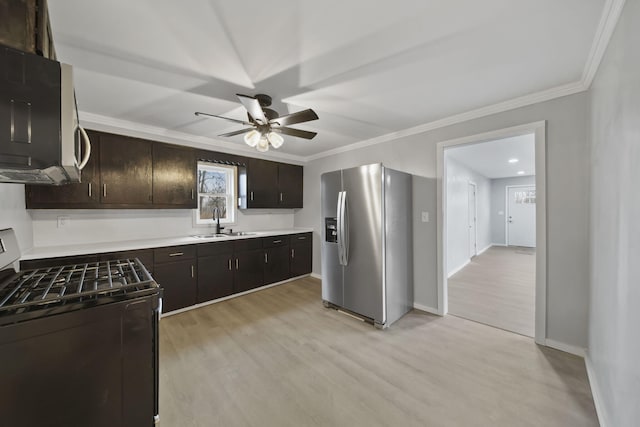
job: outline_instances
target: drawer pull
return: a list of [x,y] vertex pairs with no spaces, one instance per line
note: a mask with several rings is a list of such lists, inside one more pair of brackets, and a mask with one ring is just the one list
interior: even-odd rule
[[301,236],[297,238],[299,239],[297,240],[306,240],[306,236]]
[[237,257],[235,261],[236,266],[236,270],[240,269],[239,268],[239,261]]
[[274,239],[273,244],[281,243],[283,241],[281,240],[275,240]]
[[291,258],[295,258],[295,249],[291,249]]
[[106,198],[107,196],[107,184],[103,184],[103,197]]
[[254,199],[254,193],[252,190],[250,193],[250,200],[253,201]]
[[88,197],[91,198],[92,196],[92,184],[90,181],[88,184]]
[[194,278],[195,278],[195,268],[192,264],[191,269],[191,277]]
[[281,191],[280,196],[280,202],[283,202],[283,194]]
[[172,253],[167,256],[171,257],[182,256],[185,254],[182,252],[174,252],[176,253]]
[[231,272],[232,268],[232,261],[230,258],[228,261],[228,268]]
[[268,254],[265,252],[264,256],[265,262],[266,263],[268,263]]

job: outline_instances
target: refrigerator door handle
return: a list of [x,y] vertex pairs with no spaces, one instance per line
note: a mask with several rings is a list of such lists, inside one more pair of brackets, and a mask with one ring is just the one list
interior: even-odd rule
[[342,242],[343,240],[342,249],[342,265],[346,266],[348,264],[349,252],[349,218],[347,206],[347,192],[343,190],[342,205]]
[[343,226],[342,219],[342,205],[343,193],[341,190],[338,194],[337,209],[337,213],[336,217],[337,221],[337,231],[336,229],[337,234],[338,254],[339,261],[340,265],[343,265],[343,250],[342,227]]

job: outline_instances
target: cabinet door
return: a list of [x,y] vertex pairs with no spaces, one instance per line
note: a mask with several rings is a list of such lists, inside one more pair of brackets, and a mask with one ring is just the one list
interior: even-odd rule
[[312,269],[312,240],[311,233],[306,233],[304,234],[296,235],[291,238],[290,261],[290,273],[291,277],[295,277],[311,273]]
[[168,207],[197,208],[196,195],[196,167],[195,154],[193,150],[160,143],[153,143],[153,205],[168,205]]
[[266,284],[274,283],[288,279],[290,275],[289,246],[287,243],[286,245],[278,246],[265,249],[264,262],[264,276]]
[[278,165],[278,205],[282,208],[303,208],[303,166],[284,164],[282,163]]
[[233,253],[227,253],[203,257],[198,257],[198,269],[197,302],[200,303],[227,296],[233,294],[234,262]]
[[152,201],[152,142],[123,136],[103,134],[100,140],[100,147],[101,203],[112,205],[150,205]]
[[248,189],[247,200],[247,208],[271,208],[278,207],[278,164],[274,162],[251,158],[249,162],[247,173],[247,185]]
[[99,158],[99,148],[100,136],[97,132],[87,131],[90,138],[92,148],[90,157],[88,162],[81,172],[81,182],[58,186],[28,185],[25,186],[26,198],[26,205],[28,209],[65,208],[97,208],[100,199]]
[[163,288],[163,312],[168,312],[196,304],[197,282],[195,260],[190,259],[170,263],[155,264],[154,269],[154,278],[159,285]]
[[264,253],[262,249],[253,250],[240,252],[236,252],[235,254],[234,288],[234,292],[242,292],[264,285],[264,276],[263,272],[264,264]]

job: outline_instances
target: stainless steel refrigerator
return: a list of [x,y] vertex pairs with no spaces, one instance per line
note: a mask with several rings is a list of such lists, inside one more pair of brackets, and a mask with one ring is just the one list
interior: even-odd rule
[[363,166],[326,173],[321,176],[321,191],[323,230],[322,249],[322,298],[325,306],[345,309],[371,322],[379,328],[387,327],[413,308],[412,198],[412,175],[386,168],[381,163]]

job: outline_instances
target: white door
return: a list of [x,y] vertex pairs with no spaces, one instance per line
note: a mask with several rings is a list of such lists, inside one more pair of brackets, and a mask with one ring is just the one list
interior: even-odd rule
[[476,188],[475,184],[469,183],[468,186],[468,207],[469,249],[469,259],[477,255],[476,222]]
[[536,209],[536,190],[534,185],[527,187],[508,187],[507,195],[508,199],[507,204],[507,244],[511,246],[536,247],[535,237],[536,233],[535,215]]

